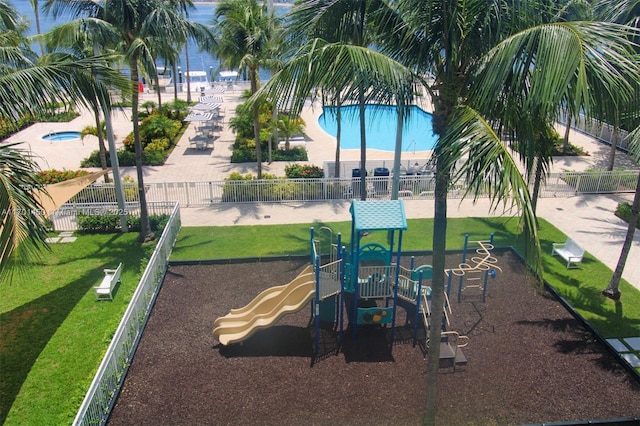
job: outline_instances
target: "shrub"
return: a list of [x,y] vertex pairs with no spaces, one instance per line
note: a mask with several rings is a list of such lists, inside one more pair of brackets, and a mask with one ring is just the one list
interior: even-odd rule
[[626,169],[617,169],[611,172],[601,169],[588,169],[578,174],[569,174],[563,176],[563,180],[569,185],[575,187],[576,191],[588,192],[592,192],[596,191],[600,193],[615,191],[621,189],[632,189],[627,187],[625,179],[621,178],[626,174]]
[[301,146],[296,146],[288,150],[282,150],[278,149],[273,151],[272,156],[273,161],[308,161],[308,156],[307,152],[305,148]]
[[144,148],[144,151],[148,152],[153,151],[164,151],[168,150],[170,145],[170,141],[169,138],[165,137],[162,137],[154,139]]
[[324,174],[323,169],[317,166],[313,165],[300,165],[296,163],[285,166],[285,173],[288,178],[323,178]]
[[[99,234],[110,233],[116,233],[121,231],[120,221],[120,217],[116,214],[89,215],[78,212],[77,217],[78,228],[79,232],[88,234],[101,233]],[[168,222],[170,215],[166,214],[150,215],[149,219],[152,231],[162,231]],[[128,214],[127,219],[127,223],[130,231],[140,231],[140,218]]]
[[41,171],[37,175],[37,179],[39,183],[44,184],[52,184],[61,182],[75,178],[80,176],[84,176],[89,174],[89,172],[82,170],[69,170],[63,169],[62,171],[54,169]]
[[[168,150],[160,151],[150,150],[142,152],[142,161],[143,165],[163,165],[170,152]],[[125,149],[117,150],[118,162],[121,167],[127,166],[135,166],[135,156],[134,152]],[[97,150],[91,153],[88,157],[81,161],[81,167],[100,167],[99,155],[99,151]],[[111,168],[111,161],[108,151],[107,154],[107,166]]]
[[569,143],[566,149],[567,150],[563,150],[563,139],[558,137],[554,142],[553,150],[552,155],[555,156],[587,156],[590,154],[581,147]]
[[312,182],[304,183],[289,181],[289,182],[274,175],[268,174],[263,174],[263,179],[258,186],[254,183],[257,178],[249,174],[243,175],[234,171],[225,181],[222,198],[223,202],[266,202],[286,200],[314,200],[321,199],[323,195],[323,182]]
[[[256,162],[254,130],[253,125],[253,110],[248,104],[244,103],[237,106],[235,116],[228,121],[231,128],[236,134],[236,140],[234,144],[231,159],[231,163],[252,162]],[[273,135],[273,129],[272,118],[273,106],[268,102],[264,102],[260,104],[260,112],[259,117],[261,133],[260,134],[263,162],[268,160],[268,148]],[[271,159],[274,161],[308,161],[308,156],[306,150],[302,147],[296,147],[289,150],[279,150],[275,145],[272,150],[272,155]],[[286,127],[281,129],[290,135],[299,134],[304,126],[304,121],[298,117],[281,117],[280,124]]]
[[[618,217],[628,223],[630,222],[632,211],[632,205],[629,203],[619,203],[614,213]],[[636,223],[636,228],[640,229],[640,215]]]
[[[84,190],[79,193],[70,199],[68,203],[83,203],[106,202],[116,202],[117,200],[114,188],[111,186],[95,186],[90,188],[90,190]],[[138,191],[136,183],[132,177],[127,175],[122,178],[123,186],[123,190],[125,201],[129,202],[138,200]]]
[[[147,146],[161,139],[167,139],[168,143],[164,150],[168,150],[176,141],[178,135],[183,126],[182,121],[172,119],[165,115],[161,115],[154,111],[152,114],[142,120],[139,127],[141,143],[144,150],[151,151],[159,151],[157,142],[153,148],[147,149]],[[135,152],[135,139],[132,131],[122,141],[126,150],[130,152]],[[144,163],[144,159],[142,164],[149,165],[156,165],[158,164]]]

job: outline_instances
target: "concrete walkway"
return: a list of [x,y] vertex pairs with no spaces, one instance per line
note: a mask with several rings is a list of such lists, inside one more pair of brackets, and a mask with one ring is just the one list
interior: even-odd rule
[[[632,193],[613,196],[605,195],[539,199],[538,215],[550,222],[613,270],[617,263],[628,225],[612,214],[618,203],[623,201],[632,202]],[[238,105],[243,88],[237,87],[224,93],[225,127],[215,141],[213,149],[199,151],[188,147],[188,137],[195,134],[194,125],[190,126],[163,166],[144,168],[145,182],[193,182],[225,179],[232,171],[255,174],[255,163],[233,164],[229,161],[235,136],[227,124]],[[181,213],[183,226],[215,226],[325,222],[350,220],[349,201],[307,202],[262,205],[244,204],[218,205],[200,208],[182,208]],[[38,161],[42,169],[79,169],[81,160],[97,148],[97,140],[89,135],[84,141],[46,142],[41,137],[51,131],[80,130],[88,125],[94,125],[92,114],[86,110],[81,116],[69,123],[37,123],[8,140],[26,142],[23,148],[40,157]],[[307,141],[306,146],[311,164],[322,166],[324,161],[334,161],[336,145],[335,139],[325,133],[316,122],[322,108],[317,105],[308,105],[302,116],[306,122]],[[573,144],[581,147],[591,155],[582,157],[554,157],[553,171],[586,169],[590,167],[606,168],[609,147],[577,132],[571,132],[570,139]],[[490,215],[488,200],[482,199],[475,205],[468,201],[449,200],[448,217],[481,217]],[[640,289],[640,232],[636,232],[634,242],[622,277]],[[405,200],[407,218],[433,218],[433,200]],[[132,130],[129,112],[123,111],[114,115],[114,132],[119,142]],[[430,152],[403,153],[403,165],[428,159]],[[263,164],[263,172],[283,176],[286,163]],[[616,167],[639,168],[628,156],[618,153],[616,157]],[[371,150],[367,152],[368,159],[392,160],[393,153]],[[359,160],[359,150],[341,150],[341,161]],[[156,100],[153,94],[144,94],[142,101]],[[133,168],[123,168],[123,174],[135,175]],[[194,93],[192,99],[197,100],[200,94]],[[500,211],[494,214],[513,215]]]

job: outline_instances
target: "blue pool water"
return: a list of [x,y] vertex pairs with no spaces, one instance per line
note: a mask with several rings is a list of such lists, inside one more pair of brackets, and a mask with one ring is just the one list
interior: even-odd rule
[[[365,111],[366,135],[367,149],[373,149],[394,152],[395,144],[397,120],[397,114],[394,106],[372,105],[367,105]],[[433,135],[432,128],[431,115],[416,106],[412,106],[408,118],[403,128],[402,152],[411,152],[432,150],[438,139]],[[360,149],[360,138],[359,107],[355,105],[341,107],[342,122],[341,133],[341,149]],[[337,123],[335,115],[336,107],[325,107],[323,113],[319,118],[319,124],[324,131],[335,137],[337,133]]]
[[42,136],[42,139],[52,142],[60,142],[80,139],[81,133],[77,131],[61,131],[59,132],[52,132]]

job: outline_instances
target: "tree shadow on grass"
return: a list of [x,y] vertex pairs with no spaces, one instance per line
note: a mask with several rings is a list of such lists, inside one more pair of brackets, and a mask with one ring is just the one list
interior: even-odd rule
[[0,389],[0,423],[4,422],[12,405],[34,364],[45,347],[61,325],[94,284],[98,282],[103,274],[101,270],[89,272],[81,278],[63,287],[57,289],[39,298],[0,315],[1,333],[0,363],[3,371],[2,385]]
[[[100,267],[89,270],[75,280],[14,309],[0,314],[0,364],[2,371],[2,379],[0,383],[0,424],[5,421],[11,408],[36,361],[55,334],[81,300],[94,286],[99,284],[104,275],[103,268],[113,267],[116,262],[125,261],[137,267],[145,252],[136,244],[120,243],[116,235],[106,241],[96,245],[96,251],[78,253],[78,259],[99,258]],[[72,262],[72,260],[58,262],[54,266],[47,265],[42,267],[52,267]],[[115,298],[121,286],[117,286],[114,293]]]

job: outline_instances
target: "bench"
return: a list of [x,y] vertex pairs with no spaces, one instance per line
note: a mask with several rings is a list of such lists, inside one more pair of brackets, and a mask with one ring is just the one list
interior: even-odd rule
[[113,300],[112,292],[118,282],[120,282],[120,279],[122,267],[122,263],[115,269],[104,269],[104,273],[105,275],[100,285],[93,287],[96,294],[97,300]]
[[581,247],[574,241],[572,239],[568,239],[563,243],[553,243],[552,254],[553,255],[557,254],[567,261],[567,269],[574,268],[578,268],[578,263],[582,262],[585,250]]

